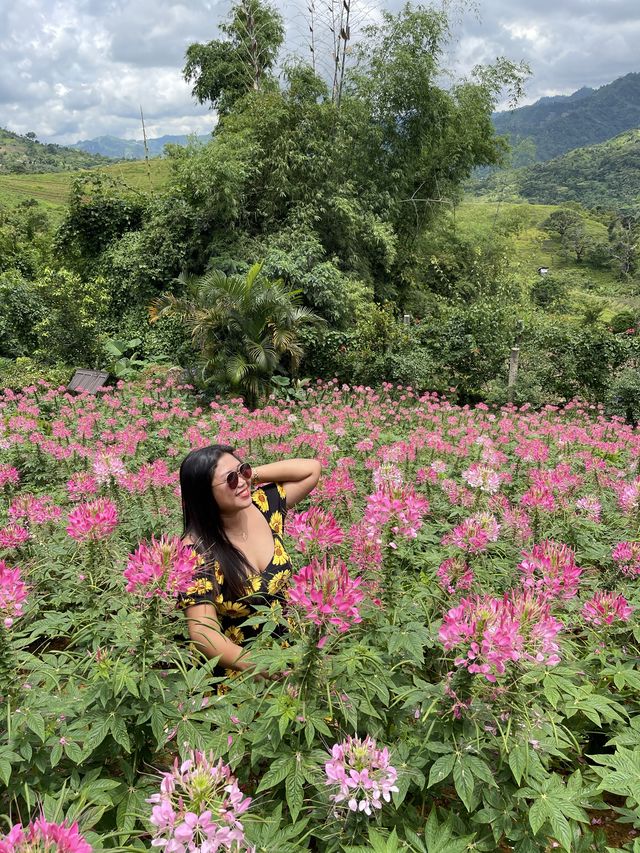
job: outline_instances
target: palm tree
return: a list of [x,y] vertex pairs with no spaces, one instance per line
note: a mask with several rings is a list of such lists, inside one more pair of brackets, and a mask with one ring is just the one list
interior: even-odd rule
[[269,279],[262,275],[262,264],[254,264],[246,275],[227,275],[217,269],[200,276],[180,276],[186,291],[181,297],[168,294],[154,301],[149,309],[152,322],[164,315],[176,317],[190,329],[193,342],[200,353],[200,368],[203,381],[221,388],[237,389],[242,393],[248,406],[254,409],[282,361],[286,359],[293,373],[297,371],[303,352],[298,338],[302,326],[323,321],[301,304],[301,290],[288,291],[282,281]]

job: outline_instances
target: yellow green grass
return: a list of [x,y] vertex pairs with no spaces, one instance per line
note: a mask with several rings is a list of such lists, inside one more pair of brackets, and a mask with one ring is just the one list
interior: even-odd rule
[[[44,206],[54,219],[61,215],[68,198],[72,180],[80,175],[89,173],[96,170],[84,170],[65,172],[33,174],[18,174],[0,175],[0,205],[13,207],[21,202],[33,199]],[[147,192],[159,189],[166,183],[169,173],[169,165],[167,160],[162,158],[153,158],[148,165],[143,161],[135,161],[119,163],[102,167],[97,171],[103,172],[121,181],[125,187],[138,191]]]

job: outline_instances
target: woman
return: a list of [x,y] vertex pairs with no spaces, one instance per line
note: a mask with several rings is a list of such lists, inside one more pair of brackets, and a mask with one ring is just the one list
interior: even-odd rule
[[[250,629],[239,627],[258,604],[268,604],[280,598],[291,575],[291,564],[281,539],[286,511],[307,496],[318,482],[321,471],[319,461],[311,459],[292,459],[262,465],[254,470],[236,455],[234,448],[224,445],[213,445],[190,452],[181,464],[180,473],[184,526],[183,540],[194,546],[204,560],[202,570],[182,598],[180,606],[185,609],[190,637],[197,648],[209,658],[219,657],[218,665],[229,670],[245,670],[253,667],[241,643],[251,634]],[[252,493],[251,487],[267,484]]]

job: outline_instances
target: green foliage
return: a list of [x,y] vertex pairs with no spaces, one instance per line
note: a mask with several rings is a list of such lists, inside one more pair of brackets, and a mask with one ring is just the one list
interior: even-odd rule
[[637,362],[624,367],[615,377],[608,391],[606,402],[607,413],[623,417],[627,423],[637,425],[640,421],[640,372]]
[[548,274],[539,276],[530,291],[530,296],[533,303],[544,310],[550,310],[556,312],[561,312],[567,308],[568,286],[566,277],[558,274]]
[[53,144],[42,144],[35,139],[35,134],[29,133],[23,136],[0,127],[0,173],[17,174],[68,171],[99,166],[109,162],[106,158],[79,150]]
[[261,0],[240,0],[231,9],[227,22],[219,25],[226,39],[210,41],[206,44],[196,43],[188,47],[183,75],[188,82],[193,82],[192,94],[200,104],[207,103],[222,116],[228,114],[238,100],[251,91],[260,89],[271,80],[270,73],[275,63],[284,38],[283,18],[275,9]]
[[169,294],[155,302],[152,317],[173,316],[185,324],[198,351],[202,381],[206,384],[214,383],[216,390],[225,387],[242,391],[250,407],[254,407],[268,388],[272,377],[280,367],[296,373],[303,351],[299,339],[299,331],[302,326],[318,322],[319,318],[299,304],[299,292],[287,290],[281,281],[270,279],[262,273],[261,264],[255,264],[245,276],[236,275],[228,276],[219,271],[212,271],[201,277],[183,279],[185,294],[179,298]]
[[27,386],[36,385],[39,381],[49,382],[53,387],[66,386],[72,378],[73,369],[64,364],[54,364],[38,361],[26,356],[8,359],[0,356],[0,388],[7,388],[18,391]]
[[16,358],[28,356],[36,349],[38,338],[34,327],[45,317],[46,311],[45,304],[33,283],[28,281],[17,271],[0,273],[0,356],[7,358]]
[[0,271],[15,270],[27,277],[35,277],[43,264],[48,259],[50,242],[49,221],[46,213],[38,203],[33,200],[20,202],[15,209],[7,209],[0,206]]
[[124,193],[124,187],[106,173],[94,173],[72,179],[68,209],[56,235],[56,247],[65,259],[82,270],[90,266],[108,246],[113,241],[129,231],[135,231],[141,226],[143,207],[140,199]]
[[105,321],[105,312],[108,305],[108,293],[103,279],[85,280],[75,273],[64,269],[45,269],[43,274],[33,285],[36,297],[44,308],[44,315],[35,325],[33,330],[38,343],[34,356],[47,363],[61,362],[81,367],[93,366],[99,354],[99,336]]

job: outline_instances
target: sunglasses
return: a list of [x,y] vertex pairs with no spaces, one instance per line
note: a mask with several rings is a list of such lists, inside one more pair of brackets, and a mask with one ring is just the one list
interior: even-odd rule
[[225,482],[231,490],[235,490],[238,485],[240,476],[245,480],[250,481],[252,477],[252,468],[250,464],[245,462],[240,464],[235,470],[229,472],[224,480],[221,480],[217,483],[213,483],[213,485],[218,485]]

